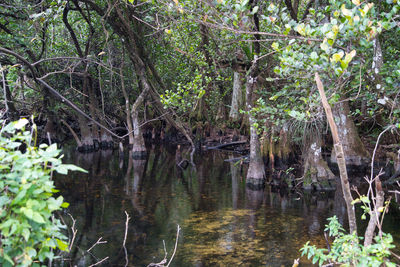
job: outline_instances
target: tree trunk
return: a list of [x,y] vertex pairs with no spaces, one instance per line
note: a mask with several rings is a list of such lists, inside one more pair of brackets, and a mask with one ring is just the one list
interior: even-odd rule
[[287,168],[287,167],[289,163],[290,156],[292,151],[290,142],[288,136],[288,125],[285,123],[282,127],[280,131],[279,136],[278,153],[277,153],[281,169],[282,168]]
[[133,145],[134,141],[134,136],[132,123],[130,107],[129,96],[126,90],[125,85],[123,71],[123,63],[125,62],[122,62],[120,70],[121,84],[121,89],[123,93],[125,100],[125,107],[126,119],[128,131],[129,141],[129,145]]
[[[259,63],[258,56],[260,52],[260,45],[257,41],[254,44],[254,58],[250,69],[246,78],[246,109],[248,113],[249,120],[250,126],[250,159],[249,166],[247,174],[246,183],[251,184],[255,186],[263,186],[265,179],[265,173],[264,166],[261,155],[260,150],[260,144],[258,136],[256,127],[255,126],[256,120],[254,116],[251,111],[253,106],[254,100],[254,96],[253,92],[256,87],[257,83],[257,77],[259,73],[258,65]],[[257,12],[253,15],[254,25],[254,30],[259,31],[260,29],[259,25],[259,21]],[[257,5],[258,1],[254,0],[249,2],[252,9]],[[255,34],[255,39],[259,40],[260,36]]]
[[79,115],[78,116],[78,120],[80,128],[80,133],[81,139],[80,137],[81,142],[81,146],[78,147],[78,151],[83,152],[90,152],[94,150],[94,145],[92,133],[89,124],[88,126],[88,122],[83,116]]
[[257,132],[255,125],[256,121],[251,111],[253,102],[253,88],[255,87],[257,78],[254,74],[257,67],[257,61],[255,61],[251,69],[247,78],[246,89],[246,101],[249,120],[250,126],[250,159],[246,183],[249,183],[258,186],[262,185],[264,183],[265,175],[264,165],[261,157],[260,148],[260,144]]
[[[371,205],[374,209],[370,211],[369,212],[370,217],[369,221],[364,237],[364,246],[366,247],[372,244],[373,239],[375,236],[374,231],[375,233],[376,226],[379,225],[380,216],[382,212],[381,208],[384,207],[384,193],[382,189],[381,181],[380,180],[378,176],[375,180],[375,198],[373,202],[374,205]],[[379,235],[381,238],[382,234],[382,230],[379,226],[378,228],[380,232]],[[373,191],[372,187],[370,189]]]
[[[368,163],[370,158],[369,153],[368,153],[357,132],[354,122],[350,116],[350,112],[349,105],[348,101],[342,101],[337,103],[336,103],[333,109],[333,113],[338,130],[339,138],[342,144],[345,157],[346,165],[352,165],[359,166]],[[337,163],[336,157],[335,150],[332,150],[331,161]]]
[[68,128],[76,142],[78,147],[82,147],[82,143],[75,131],[73,129],[66,121],[62,120],[60,121]]
[[336,178],[332,172],[328,166],[327,162],[323,159],[322,154],[321,145],[322,143],[321,136],[315,135],[311,142],[305,145],[303,152],[304,167],[303,176],[303,187],[307,189],[311,189],[313,185],[320,189],[326,189],[331,187],[328,180]]
[[233,87],[232,98],[231,107],[229,116],[231,121],[235,122],[239,120],[239,110],[241,106],[242,94],[242,84],[241,75],[239,72],[235,71],[234,72]]
[[[18,113],[15,107],[13,102],[12,97],[8,83],[6,77],[7,73],[4,69],[2,72],[2,81],[4,96],[4,100],[6,111],[6,116],[12,121],[14,121],[18,119]],[[0,68],[2,68],[1,64],[0,63]]]
[[134,132],[133,144],[132,149],[132,156],[136,159],[144,158],[147,154],[144,140],[142,132],[140,128],[139,117],[139,108],[144,102],[145,97],[149,91],[150,87],[148,83],[144,74],[144,70],[137,70],[138,77],[140,86],[142,89],[142,91],[136,100],[131,109],[132,125]]

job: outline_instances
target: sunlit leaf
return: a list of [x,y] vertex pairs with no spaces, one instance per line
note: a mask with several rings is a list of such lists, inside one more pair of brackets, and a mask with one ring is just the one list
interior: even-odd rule
[[351,10],[346,9],[345,4],[342,4],[341,8],[342,14],[346,17],[351,17],[352,15],[352,14]]
[[68,251],[68,244],[65,242],[59,239],[56,239],[57,243],[57,247],[62,251]]
[[341,60],[344,55],[344,53],[345,52],[341,51],[338,53],[333,54],[333,55],[330,60],[331,62],[335,63]]
[[23,118],[19,120],[14,123],[14,127],[17,129],[21,129],[30,122],[25,118]]

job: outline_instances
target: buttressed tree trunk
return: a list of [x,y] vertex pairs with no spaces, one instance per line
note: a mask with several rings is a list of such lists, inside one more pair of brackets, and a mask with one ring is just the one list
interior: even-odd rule
[[261,157],[260,144],[258,136],[256,127],[254,125],[256,121],[254,115],[250,112],[252,108],[253,98],[253,88],[255,87],[257,78],[253,76],[254,72],[254,68],[257,68],[257,63],[255,62],[252,67],[247,78],[246,89],[246,101],[250,126],[250,159],[249,166],[247,174],[247,183],[253,184],[257,186],[264,184],[265,174],[264,165]]
[[313,185],[320,189],[326,188],[329,184],[328,180],[336,178],[328,166],[327,162],[323,159],[322,154],[321,145],[322,143],[321,136],[317,134],[312,136],[314,137],[310,141],[305,144],[303,152],[304,167],[303,178],[304,176],[303,184],[304,188],[310,189]]
[[93,151],[94,147],[93,139],[91,130],[87,120],[82,116],[80,115],[78,115],[78,120],[80,128],[80,132],[81,138],[80,138],[82,146],[77,148],[79,151],[86,152]]
[[[348,101],[340,101],[336,103],[333,109],[333,113],[338,130],[339,138],[341,140],[345,156],[345,160],[347,165],[354,165],[359,166],[368,163],[370,158],[368,153],[366,149],[359,136],[353,120],[350,116],[350,112],[349,105]],[[336,159],[335,150],[332,150],[331,161],[337,163]]]

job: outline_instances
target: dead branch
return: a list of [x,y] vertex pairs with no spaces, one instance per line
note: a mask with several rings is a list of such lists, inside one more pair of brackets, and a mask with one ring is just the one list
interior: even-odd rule
[[352,204],[353,200],[350,189],[347,171],[346,166],[345,157],[342,144],[339,138],[337,127],[333,117],[332,111],[330,106],[327,100],[322,82],[319,77],[318,73],[315,73],[315,79],[317,84],[318,90],[320,94],[322,103],[329,123],[334,143],[334,147],[336,154],[337,161],[340,173],[341,182],[343,193],[347,208],[347,213],[348,215],[350,232],[352,233],[357,232],[357,228],[354,205]]
[[102,238],[101,236],[96,242],[96,243],[93,244],[87,251],[87,252],[91,252],[89,251],[92,250],[96,245],[101,244],[107,243],[107,241],[102,241],[101,242]]
[[70,213],[67,214],[70,216],[70,217],[73,223],[71,227],[72,235],[71,241],[69,246],[68,249],[70,252],[73,245],[76,237],[77,230],[78,231],[75,227],[76,220],[74,219]]
[[128,256],[126,246],[126,242],[128,230],[128,224],[130,219],[129,214],[125,211],[126,218],[125,227],[125,233],[123,243],[123,247],[125,254],[125,261],[126,259],[125,267],[128,266],[129,260],[128,261]]
[[80,147],[82,146],[82,143],[80,139],[76,133],[72,128],[65,120],[61,120],[61,121],[69,130],[73,136],[79,148]]
[[[167,259],[167,254],[165,246],[165,243],[163,239],[164,249],[165,254],[163,260],[162,260],[158,263],[151,263],[146,267],[168,267],[171,263],[175,255],[177,248],[179,238],[179,234],[181,229],[179,225],[177,225],[177,230],[175,244],[174,250],[172,255],[169,261]],[[167,264],[167,265],[164,264],[168,263]]]
[[99,261],[94,264],[90,265],[89,267],[97,266],[98,265],[105,261],[110,257],[108,256]]

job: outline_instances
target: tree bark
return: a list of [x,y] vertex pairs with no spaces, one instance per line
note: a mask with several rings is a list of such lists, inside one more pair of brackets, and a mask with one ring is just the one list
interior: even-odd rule
[[249,166],[247,174],[247,183],[259,185],[263,183],[265,178],[265,174],[264,165],[261,157],[260,146],[257,130],[255,126],[256,120],[254,116],[251,111],[253,102],[253,88],[255,87],[257,78],[255,69],[258,67],[257,58],[254,62],[247,78],[246,89],[246,95],[248,116],[250,125],[250,159]]
[[137,74],[140,85],[140,88],[142,88],[142,92],[140,94],[137,98],[131,109],[132,125],[134,132],[134,136],[132,150],[132,154],[134,158],[141,158],[147,155],[144,139],[142,132],[140,128],[139,117],[139,108],[144,102],[146,96],[150,90],[150,86],[147,82],[143,69],[137,70]]
[[239,120],[239,110],[241,106],[242,94],[242,84],[241,75],[239,72],[235,71],[234,72],[233,87],[232,98],[231,107],[229,116],[232,122],[235,122]]
[[86,152],[93,151],[94,147],[94,145],[92,133],[89,124],[88,126],[88,122],[83,116],[79,115],[78,116],[78,120],[80,128],[80,133],[81,139],[80,137],[81,142],[81,146],[79,147],[78,148],[79,151]]
[[[255,48],[253,61],[250,69],[246,78],[246,108],[248,113],[248,117],[250,125],[250,159],[249,166],[246,179],[246,183],[256,185],[254,186],[259,186],[263,185],[265,178],[265,171],[263,162],[260,151],[260,144],[259,139],[255,125],[256,121],[255,117],[251,111],[253,106],[254,98],[253,92],[256,87],[257,83],[257,77],[259,73],[258,64],[258,56],[260,52],[260,45],[257,41],[254,45]],[[253,14],[254,25],[254,29],[259,32],[259,21],[257,13]],[[258,0],[248,2],[253,9],[257,5]],[[260,39],[260,35],[255,35],[255,37],[258,41]]]
[[319,189],[323,189],[329,186],[328,180],[336,178],[328,166],[327,162],[323,159],[322,154],[321,144],[322,144],[321,136],[315,135],[311,142],[306,143],[302,154],[303,154],[304,165],[303,178],[304,176],[303,183],[304,188],[310,189],[313,184]]
[[126,119],[129,136],[129,145],[133,145],[134,141],[133,125],[132,124],[131,114],[130,105],[129,96],[126,90],[125,85],[123,71],[123,62],[120,69],[121,87],[121,89],[123,93],[125,100],[125,107]]
[[73,129],[66,121],[62,120],[60,121],[68,128],[76,142],[78,146],[78,147],[82,147],[82,143],[75,131]]
[[[12,99],[12,95],[6,78],[7,72],[3,70],[2,73],[2,81],[4,97],[4,102],[6,110],[6,116],[12,121],[14,121],[18,119],[18,113],[14,105],[14,103]],[[0,68],[2,68],[1,64],[0,63]]]
[[[337,124],[339,139],[341,141],[345,155],[346,164],[351,165],[359,166],[368,163],[370,158],[369,154],[366,149],[359,136],[353,120],[350,116],[350,112],[349,105],[348,101],[342,101],[337,103],[336,103],[333,109],[333,114],[335,118],[335,121]],[[331,160],[332,162],[337,163],[336,157],[335,150],[332,151]]]
[[[384,205],[384,193],[382,189],[381,181],[380,180],[378,176],[375,180],[375,193],[376,195],[372,202],[374,203],[374,208],[373,210],[369,212],[370,217],[369,221],[364,237],[364,246],[366,247],[372,244],[372,241],[375,235],[374,236],[375,229],[378,224],[377,222],[380,218],[380,214],[382,213],[381,209]],[[378,230],[381,231],[381,229]]]

